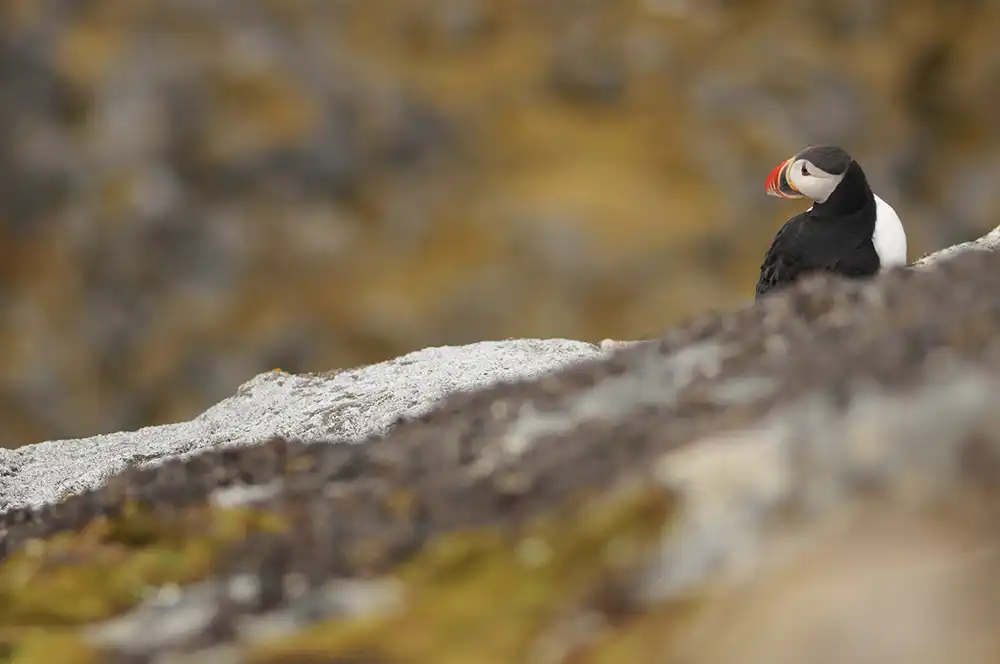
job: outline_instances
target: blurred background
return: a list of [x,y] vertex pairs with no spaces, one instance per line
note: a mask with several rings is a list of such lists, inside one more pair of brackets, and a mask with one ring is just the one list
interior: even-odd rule
[[374,362],[423,347],[517,336],[630,339],[653,334],[698,312],[734,308],[751,299],[761,258],[775,230],[804,205],[765,197],[762,184],[771,168],[809,143],[840,143],[860,161],[878,193],[896,207],[908,228],[911,260],[938,247],[977,236],[1000,220],[1000,46],[1000,3],[959,0],[1,0],[0,5],[0,445],[10,447],[191,418],[263,370],[322,371]]

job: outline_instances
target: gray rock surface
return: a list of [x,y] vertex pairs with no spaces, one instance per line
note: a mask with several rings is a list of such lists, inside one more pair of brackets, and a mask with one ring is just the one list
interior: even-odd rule
[[487,341],[464,346],[427,348],[379,364],[326,374],[292,375],[276,371],[258,375],[240,387],[237,392],[190,421],[86,438],[43,442],[13,450],[0,449],[0,509],[46,503],[65,495],[97,486],[125,468],[221,446],[258,443],[272,436],[305,441],[337,439],[354,440],[386,431],[398,417],[420,415],[446,394],[534,376],[563,365],[601,355],[596,345],[577,341],[520,339],[501,341]]
[[1000,226],[975,240],[958,244],[933,253],[914,262],[913,267],[918,268],[925,268],[941,261],[947,260],[967,251],[992,251],[1000,247]]
[[[590,625],[600,625],[600,641],[622,648],[621,662],[686,662],[693,664],[993,664],[1000,642],[1000,558],[995,544],[1000,477],[1000,252],[952,250],[930,270],[895,270],[866,283],[820,275],[732,313],[707,314],[650,341],[595,355],[596,348],[581,347],[581,360],[524,382],[503,382],[430,400],[419,415],[362,444],[342,444],[393,423],[382,402],[384,382],[351,390],[354,406],[371,406],[343,420],[361,425],[354,432],[309,444],[277,438],[129,469],[97,488],[37,509],[0,512],[0,561],[8,561],[8,623],[44,627],[54,620],[75,619],[83,643],[103,651],[91,660],[109,664],[211,661],[300,664],[305,661],[512,662],[511,651],[579,652],[581,664],[609,661],[604,649],[587,654]],[[78,617],[65,609],[76,596],[63,583],[43,596],[41,588],[21,582],[24,573],[86,583],[92,573],[106,574],[109,555],[136,581],[125,599],[116,599],[114,583],[79,586],[78,592],[107,595],[109,608]],[[198,565],[198,582],[147,571],[148,561],[159,552],[172,564]],[[233,538],[208,569],[200,556],[175,555],[207,544],[206,536]],[[236,412],[250,420],[270,417],[284,405],[270,396]],[[337,381],[341,391],[371,370],[297,378]],[[320,429],[336,426],[291,400],[283,404]],[[424,385],[406,370],[392,385],[401,393]],[[636,644],[635,626],[669,638]],[[419,414],[422,409],[400,396],[392,404]],[[217,430],[218,448],[241,442]],[[838,643],[845,647],[818,651],[815,643]],[[28,635],[12,646],[29,649]]]
[[[296,375],[274,372],[259,375],[240,387],[236,393],[190,421],[79,439],[49,441],[12,450],[0,449],[0,510],[25,505],[40,505],[99,485],[128,466],[146,464],[215,447],[260,443],[272,436],[304,441],[342,439],[355,441],[371,434],[384,433],[397,417],[421,415],[449,393],[476,389],[498,382],[527,379],[574,362],[590,359],[639,342],[604,340],[598,345],[565,339],[486,341],[459,347],[428,348],[375,365],[326,374]],[[994,250],[1000,242],[1000,227],[975,241],[949,247],[919,260],[913,265],[922,269],[971,250]],[[679,371],[692,358],[682,352],[677,359]]]

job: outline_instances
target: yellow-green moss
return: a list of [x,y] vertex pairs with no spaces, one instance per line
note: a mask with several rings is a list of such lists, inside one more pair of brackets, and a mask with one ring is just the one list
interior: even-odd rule
[[658,606],[647,607],[646,611],[631,616],[596,637],[594,641],[588,644],[585,653],[575,660],[579,664],[617,664],[621,662],[646,662],[663,661],[665,653],[670,652],[673,639],[690,624],[685,620],[692,616],[699,606],[696,600],[686,600]]
[[515,540],[487,528],[441,536],[396,572],[405,589],[402,606],[386,614],[356,619],[323,622],[297,635],[250,648],[247,658],[254,664],[270,664],[287,660],[306,661],[365,654],[379,661],[445,664],[505,664],[521,660],[547,630],[587,601],[597,584],[638,563],[667,524],[673,504],[668,493],[649,487],[610,499],[589,500],[567,512],[563,510],[536,521]]
[[[168,583],[185,584],[204,578],[211,572],[216,560],[228,547],[255,532],[281,530],[283,523],[276,515],[245,508],[223,509],[200,506],[177,511],[169,516],[155,515],[132,503],[117,518],[97,517],[78,532],[63,532],[44,540],[29,541],[0,565],[0,662],[85,662],[86,650],[78,648],[72,627],[108,618],[138,604],[152,588]],[[66,653],[53,658],[52,650],[65,647]]]
[[63,628],[21,628],[0,630],[0,661],[4,664],[41,664],[47,662],[63,664],[95,664],[100,661],[99,652],[81,640],[74,630]]

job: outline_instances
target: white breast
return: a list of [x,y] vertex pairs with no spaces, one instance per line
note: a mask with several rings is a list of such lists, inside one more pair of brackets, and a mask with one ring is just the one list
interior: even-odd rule
[[884,270],[896,266],[905,265],[907,261],[907,242],[905,232],[898,216],[890,205],[875,195],[876,211],[876,220],[873,238],[873,243],[880,260],[880,269]]

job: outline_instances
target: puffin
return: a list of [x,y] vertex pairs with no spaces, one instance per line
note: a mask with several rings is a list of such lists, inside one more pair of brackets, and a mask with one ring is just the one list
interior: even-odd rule
[[820,145],[805,148],[773,169],[765,182],[765,193],[770,196],[788,199],[809,198],[813,203],[807,210],[789,219],[776,234],[764,258],[756,288],[755,300],[791,284],[806,274],[820,272],[834,273],[849,278],[866,278],[893,267],[905,265],[907,261],[907,241],[903,225],[893,208],[873,192],[861,167],[843,148],[831,145]]

